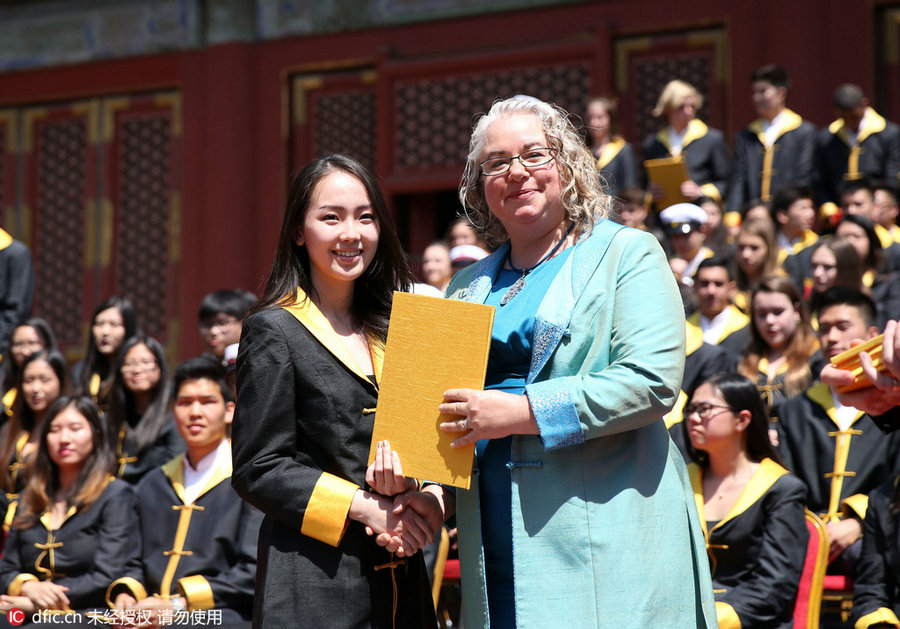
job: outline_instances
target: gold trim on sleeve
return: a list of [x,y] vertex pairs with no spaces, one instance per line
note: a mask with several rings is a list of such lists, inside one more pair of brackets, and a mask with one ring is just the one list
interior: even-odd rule
[[337,548],[348,525],[347,514],[354,496],[359,487],[353,483],[330,474],[323,472],[314,488],[306,508],[301,527],[301,533]]
[[192,575],[179,580],[177,585],[179,593],[184,597],[187,603],[187,611],[211,609],[215,607],[214,595],[210,585],[206,578],[201,575]]

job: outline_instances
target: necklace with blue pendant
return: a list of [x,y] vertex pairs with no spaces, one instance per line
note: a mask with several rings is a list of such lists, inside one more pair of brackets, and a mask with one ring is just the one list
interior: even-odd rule
[[526,276],[537,267],[554,255],[572,231],[575,223],[571,223],[564,235],[548,254],[532,266],[524,269],[520,269],[514,266],[511,261],[511,246],[507,254],[506,259],[506,263],[512,271],[516,272],[521,274],[500,300],[500,305],[504,306],[520,292],[524,288],[526,280]]

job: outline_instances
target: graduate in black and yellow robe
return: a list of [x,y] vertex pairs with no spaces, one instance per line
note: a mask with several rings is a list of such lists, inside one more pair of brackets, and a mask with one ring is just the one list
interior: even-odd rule
[[222,621],[232,626],[250,625],[256,567],[256,546],[262,514],[240,498],[231,486],[231,449],[227,434],[234,406],[233,395],[225,381],[225,368],[212,357],[202,356],[183,362],[174,373],[173,411],[179,431],[187,445],[187,451],[146,475],[137,487],[138,509],[142,547],[141,558],[109,586],[108,599],[110,605],[120,609],[218,610]]
[[640,180],[640,171],[636,154],[632,145],[619,134],[618,115],[618,104],[616,99],[607,97],[599,97],[591,100],[587,105],[585,119],[589,145],[596,162],[596,166],[610,195],[617,198],[622,190],[638,187]]
[[[392,290],[409,285],[409,277],[392,221],[373,177],[353,159],[337,155],[318,159],[303,169],[292,183],[276,258],[262,299],[244,322],[237,361],[237,403],[233,428],[233,485],[241,496],[264,513],[260,534],[253,622],[257,628],[383,627],[434,628],[435,622],[429,580],[421,554],[391,553],[365,532],[366,524],[379,533],[393,531],[403,538],[411,553],[419,547],[408,536],[423,523],[404,510],[401,526],[389,519],[394,500],[364,489]],[[433,532],[444,520],[438,515]]]
[[900,527],[897,522],[900,511],[900,476],[880,486],[870,494],[866,520],[863,529],[862,550],[858,561],[854,584],[853,617],[854,627],[861,629],[887,626],[900,628]]
[[28,484],[23,492],[0,563],[0,591],[6,594],[0,601],[0,609],[21,608],[28,614],[40,608],[64,612],[104,608],[106,587],[139,553],[140,541],[137,531],[136,499],[131,486],[111,476],[112,456],[96,406],[87,397],[62,397],[50,407]]
[[808,489],[807,507],[821,516],[826,524],[851,517],[863,522],[866,518],[869,493],[894,476],[900,463],[900,432],[884,436],[863,411],[856,411],[848,423],[842,427],[835,401],[828,386],[818,382],[803,394],[781,404],[779,421],[776,425],[779,435],[779,449],[786,467],[806,484]]
[[0,284],[0,355],[6,354],[10,333],[18,323],[28,317],[31,311],[35,287],[33,266],[31,253],[27,246],[0,228],[0,276],[3,280]]
[[898,171],[900,167],[900,127],[881,116],[870,106],[861,89],[857,85],[845,84],[838,87],[834,93],[833,102],[839,117],[828,126],[818,132],[816,142],[816,202],[820,205],[827,202],[839,204],[842,190],[847,181],[883,181],[896,191],[898,184]]
[[717,610],[727,605],[739,620],[739,624],[719,623],[719,627],[764,627],[769,628],[792,627],[793,604],[804,562],[808,537],[804,516],[805,485],[779,464],[768,458],[763,460],[743,491],[739,500],[724,519],[714,522],[705,519],[702,501],[702,467],[690,463],[688,467],[701,521],[707,541]]
[[776,461],[778,457],[769,440],[769,422],[763,405],[752,382],[737,374],[724,372],[698,386],[687,408],[683,430],[687,437],[690,479],[708,550],[719,629],[792,628],[793,605],[805,557],[808,537],[804,514],[805,486]]

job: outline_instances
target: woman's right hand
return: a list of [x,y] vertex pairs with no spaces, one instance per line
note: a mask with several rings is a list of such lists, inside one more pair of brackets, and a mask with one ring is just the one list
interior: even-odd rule
[[69,604],[69,600],[65,594],[70,588],[50,582],[29,581],[22,584],[21,593],[32,601],[37,609],[58,610],[65,610]]
[[400,542],[392,550],[402,556],[411,556],[434,538],[427,519],[412,509],[396,512],[394,500],[390,497],[361,490],[358,490],[353,498],[348,515],[350,519],[361,522],[374,534],[378,536],[385,534]]

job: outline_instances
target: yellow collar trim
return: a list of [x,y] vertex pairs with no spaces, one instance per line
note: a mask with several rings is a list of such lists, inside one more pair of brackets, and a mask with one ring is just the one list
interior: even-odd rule
[[[176,494],[183,504],[187,504],[184,483],[184,459],[186,454],[182,453],[169,461],[162,466],[162,471],[169,480]],[[230,461],[227,463],[221,463],[215,468],[207,482],[199,493],[195,502],[202,496],[224,481],[231,478],[234,469]]]
[[[867,138],[872,135],[882,132],[886,129],[886,120],[873,109],[867,106],[865,117],[862,125],[857,134],[857,144],[861,143]],[[838,118],[829,125],[829,131],[833,134],[838,136],[843,142],[849,146],[849,134],[843,119]]]
[[[763,356],[759,359],[758,368],[758,372],[768,377],[769,363],[767,357]],[[786,362],[776,370],[776,375],[780,375],[788,370],[788,366]]]
[[[349,369],[363,379],[368,381],[369,377],[356,362],[327,319],[302,289],[298,288],[293,305],[283,306],[291,314],[331,353]],[[376,386],[380,382],[384,355],[384,343],[369,334],[368,342],[375,373]]]
[[765,458],[761,461],[759,466],[742,491],[737,500],[727,515],[714,526],[711,530],[707,532],[706,521],[704,514],[704,503],[702,481],[703,470],[699,465],[692,463],[688,465],[690,479],[704,535],[708,538],[711,531],[715,530],[744,512],[761,498],[768,491],[778,478],[788,473],[786,469],[769,458]]
[[[701,121],[695,118],[689,122],[682,142],[682,149],[684,149],[692,142],[705,136],[708,132],[708,126]],[[657,133],[656,137],[658,141],[664,145],[671,155],[672,148],[669,139],[668,127],[665,127]]]
[[607,143],[596,161],[596,166],[598,170],[603,168],[611,162],[625,146],[626,142],[624,138],[618,137]]
[[[49,509],[41,514],[39,520],[49,533],[51,530],[50,513]],[[63,524],[77,512],[77,508],[73,505],[69,507],[63,520],[57,528],[57,530],[62,527]],[[111,475],[107,475],[103,483],[105,489],[106,486],[116,478]]]
[[[796,129],[802,124],[803,120],[801,116],[792,110],[786,108],[780,113],[783,117],[783,123],[778,135],[775,140],[776,141],[785,134]],[[764,135],[765,121],[761,118],[752,122],[749,126],[749,130],[757,136],[761,143],[765,145],[765,133]]]
[[695,312],[686,320],[686,356],[688,356],[701,347],[703,342],[703,334],[699,324],[699,314]]
[[0,251],[10,246],[13,241],[13,239],[11,235],[1,228],[0,229]]
[[[809,399],[821,407],[836,426],[838,426],[837,411],[830,388],[822,382],[818,382],[807,390],[807,395]],[[858,411],[851,424],[851,426],[865,414],[864,411]]]

